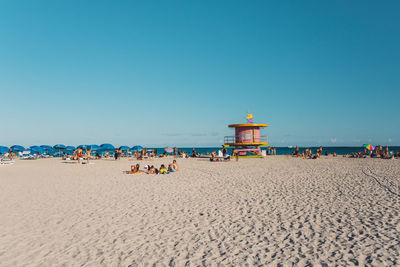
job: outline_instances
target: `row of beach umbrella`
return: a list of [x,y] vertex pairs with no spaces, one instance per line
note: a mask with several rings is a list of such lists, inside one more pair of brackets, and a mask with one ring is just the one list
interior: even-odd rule
[[[20,152],[28,150],[32,151],[31,152],[43,154],[43,153],[55,150],[60,150],[58,151],[65,150],[72,151],[78,148],[83,149],[87,149],[96,151],[97,150],[115,150],[116,148],[111,144],[103,144],[99,146],[97,145],[80,145],[76,147],[72,146],[66,146],[62,144],[57,144],[53,146],[46,145],[36,146],[31,146],[28,148],[26,148],[20,145],[14,145],[9,148],[9,147],[4,146],[0,146],[0,153],[4,153],[9,152],[10,148],[15,152]],[[141,146],[133,146],[132,148],[128,146],[121,146],[118,148],[124,151],[132,150],[133,151],[141,150],[144,148]]]

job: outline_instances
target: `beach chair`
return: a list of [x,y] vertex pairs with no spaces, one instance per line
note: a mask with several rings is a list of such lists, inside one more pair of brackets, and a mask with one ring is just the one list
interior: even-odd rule
[[36,159],[36,156],[31,155],[30,152],[31,151],[23,151],[21,154],[23,155],[19,158],[21,159],[26,160],[32,160]]
[[9,153],[4,153],[4,154],[0,156],[0,164],[13,164],[14,162],[13,160],[9,158]]

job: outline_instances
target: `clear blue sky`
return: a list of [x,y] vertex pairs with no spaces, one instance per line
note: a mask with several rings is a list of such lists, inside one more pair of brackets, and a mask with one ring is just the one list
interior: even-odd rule
[[0,97],[2,112],[0,129],[0,145],[64,144],[105,143],[156,146],[172,145],[183,146],[204,146],[221,145],[224,136],[233,134],[226,124],[245,121],[246,110],[253,113],[257,122],[271,124],[262,132],[268,135],[272,144],[278,146],[297,145],[360,145],[364,143],[400,145],[399,103],[400,99],[400,1],[139,1],[34,1],[2,0],[0,4]]

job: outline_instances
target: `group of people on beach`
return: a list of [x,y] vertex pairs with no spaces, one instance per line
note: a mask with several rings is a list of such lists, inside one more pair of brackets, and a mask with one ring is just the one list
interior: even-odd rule
[[[304,159],[317,159],[321,157],[322,154],[323,156],[323,149],[321,145],[314,153],[313,153],[312,149],[307,148],[305,149],[300,153],[299,147],[297,146],[296,145],[295,151],[292,152],[291,156],[301,157]],[[335,157],[337,156],[335,152],[333,152],[332,154],[334,158]],[[324,154],[327,156],[329,155],[329,152],[326,151]]]
[[369,157],[374,158],[389,159],[400,158],[400,152],[393,153],[393,151],[390,151],[388,146],[387,145],[385,149],[380,145],[379,145],[375,147],[373,151],[370,151],[369,154],[365,148],[363,153],[361,152],[349,154],[345,154],[344,157],[349,158],[365,158]]
[[[376,158],[389,159],[400,158],[400,152],[393,153],[392,151],[389,151],[389,147],[387,145],[385,149],[380,145],[377,145],[374,150],[368,152],[367,149],[364,149],[364,152],[360,152],[348,154],[343,155],[343,157],[348,158],[368,158],[366,157]],[[320,158],[321,155],[329,156],[330,155],[327,151],[323,154],[323,149],[324,148],[320,147],[313,153],[311,149],[305,148],[300,154],[299,148],[300,147],[296,146],[295,151],[293,151],[291,155],[294,156],[311,159],[316,159]],[[331,153],[335,158],[337,156],[335,152]]]
[[73,151],[72,156],[64,153],[62,157],[63,160],[68,160],[66,159],[73,160],[77,160],[79,164],[80,162],[81,164],[81,160],[83,160],[85,156],[88,164],[91,158],[91,149],[87,149],[87,147],[84,151],[83,148],[77,148],[77,149]]
[[155,168],[154,165],[146,165],[144,168],[144,170],[140,170],[140,166],[139,164],[133,165],[131,165],[131,169],[130,171],[126,171],[123,173],[130,174],[138,174],[142,173],[149,174],[167,174],[172,172],[176,172],[179,170],[179,166],[176,160],[172,160],[174,161],[166,167],[164,164],[161,164],[160,168]]
[[188,158],[190,157],[195,158],[202,157],[205,155],[196,152],[195,148],[193,148],[191,153],[184,151],[178,150],[175,146],[173,149],[173,154],[174,158]]

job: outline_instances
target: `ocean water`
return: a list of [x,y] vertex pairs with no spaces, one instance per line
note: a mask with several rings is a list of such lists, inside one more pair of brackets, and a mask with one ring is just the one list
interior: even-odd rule
[[[323,147],[323,153],[329,152],[330,154],[335,152],[338,155],[342,155],[360,152],[364,152],[364,148],[360,147]],[[291,154],[296,148],[280,147],[276,147],[276,155],[284,155]],[[221,149],[221,147],[204,147],[200,148],[195,148],[196,153],[206,154],[208,152],[217,151]],[[393,146],[389,147],[389,151],[393,151],[395,153],[400,151],[400,146]],[[314,153],[319,147],[299,147],[300,151],[302,151],[307,148],[312,150]],[[179,148],[178,146],[178,150],[184,151],[191,154],[192,152],[192,148]],[[164,148],[157,148],[157,154],[164,153]],[[232,148],[228,148],[228,153],[232,152]],[[267,150],[267,148],[262,148],[262,150]]]

